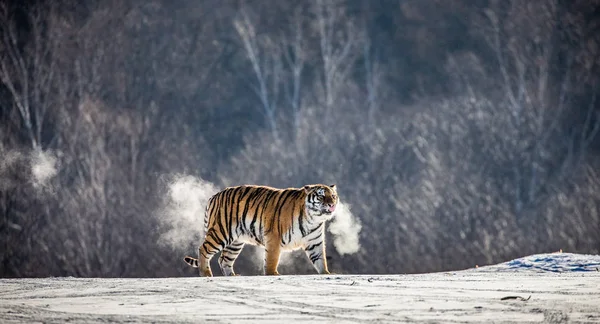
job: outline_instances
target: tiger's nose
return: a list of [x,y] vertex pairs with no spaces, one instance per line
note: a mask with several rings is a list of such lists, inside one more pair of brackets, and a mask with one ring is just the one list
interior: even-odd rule
[[327,204],[327,209],[331,212],[335,211],[335,205],[333,204]]

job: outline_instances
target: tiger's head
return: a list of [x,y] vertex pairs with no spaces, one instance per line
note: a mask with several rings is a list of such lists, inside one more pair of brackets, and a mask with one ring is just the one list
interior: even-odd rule
[[324,221],[332,218],[338,202],[338,197],[335,184],[330,186],[319,184],[307,185],[303,187],[307,195],[305,201],[307,210],[310,216],[323,219]]

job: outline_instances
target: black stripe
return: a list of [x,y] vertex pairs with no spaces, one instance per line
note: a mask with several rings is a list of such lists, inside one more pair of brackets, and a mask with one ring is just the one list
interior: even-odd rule
[[[279,219],[279,213],[277,212],[278,206],[279,203],[285,194],[285,192],[283,191],[278,191],[279,195],[276,202],[275,201],[274,208],[273,213],[274,213],[273,217],[272,217],[270,226],[270,230],[273,231],[274,225],[276,218]],[[279,230],[279,225],[278,228]]]
[[232,262],[236,260],[236,259],[234,256],[233,258],[228,256],[228,255],[223,254],[222,253],[221,258],[226,260],[230,262]]
[[226,246],[225,241],[226,239],[224,238],[220,238],[218,235],[219,233],[215,231],[211,231],[210,237],[213,238],[214,242],[214,243],[218,244],[221,248],[224,248]]
[[[248,211],[248,212],[252,211],[253,217],[251,222],[250,223],[256,219],[258,219],[258,209],[260,205],[260,201],[264,198],[264,190],[261,189],[263,188],[255,188],[255,190],[248,199],[249,200]],[[246,233],[253,235],[254,235],[252,230],[251,227],[250,228],[246,228]]]
[[259,202],[263,197],[262,193],[256,196],[254,205],[249,209],[253,211],[252,212],[253,216],[248,229],[247,232],[250,236],[254,236],[254,227],[257,220],[259,216],[259,208],[260,204]]
[[[269,205],[269,201],[271,200],[274,195],[278,193],[278,191],[273,190],[269,190],[264,197],[262,201],[262,209],[259,215],[260,219],[259,226],[259,232],[262,233],[263,226],[264,222],[264,217],[265,211]],[[258,236],[255,231],[255,227],[251,223],[251,229],[252,233],[256,236]],[[272,223],[271,226],[270,230],[272,230]],[[255,221],[256,219],[252,220]]]
[[[245,234],[248,230],[246,227],[245,221],[246,221],[247,214],[251,205],[254,200],[255,196],[261,191],[258,190],[252,190],[245,203],[241,218],[242,220],[242,225],[241,225],[243,234],[244,232]],[[249,190],[252,187],[248,187]]]
[[[220,200],[223,194],[223,191],[222,191],[218,193],[213,197],[213,204],[211,212],[211,216],[215,217],[218,216],[219,211],[220,207]],[[216,221],[217,221],[217,219],[213,220]]]
[[[295,198],[302,198],[303,196],[303,190],[295,190],[294,197]],[[301,200],[303,199],[298,199]]]
[[218,233],[214,230],[210,230],[206,235],[205,241],[206,240],[207,240],[212,237],[213,241],[217,242],[221,240],[221,238],[219,238]]
[[[213,243],[207,240],[206,239],[205,244],[209,245],[209,246],[217,251],[221,250],[218,248],[214,245],[213,244]],[[209,250],[205,248],[207,253],[210,253],[210,251],[207,251]]]
[[241,245],[231,245],[227,247],[227,250],[229,250],[233,252],[237,252],[241,250],[243,248],[243,244],[239,244]]
[[302,207],[298,219],[299,223],[299,227],[303,238],[304,237],[307,236],[306,231],[304,224],[304,220],[305,214],[304,207]]
[[215,198],[218,198],[219,193],[216,194],[210,198],[209,202],[210,210],[208,213],[209,217],[213,214],[215,209],[218,205],[219,204],[215,203]]
[[[217,227],[219,228],[219,232],[217,233],[215,229],[213,232],[215,233],[213,234],[216,239],[215,241],[221,242],[225,242],[227,239],[227,233],[225,230],[224,226],[220,225]],[[217,234],[221,234],[222,237],[219,237]]]
[[205,232],[210,227],[211,219],[212,221],[214,209],[216,205],[214,199],[212,198],[216,197],[214,195],[211,199],[209,207],[211,208],[209,209],[208,207],[205,215]]
[[235,209],[234,216],[236,220],[235,233],[236,236],[239,235],[240,228],[241,224],[240,225],[241,218],[240,220],[240,215],[239,210],[240,212],[240,206],[241,198],[246,191],[246,188],[238,187],[238,193],[243,190],[244,190],[237,199],[235,206]]
[[245,218],[247,210],[247,207],[249,203],[248,201],[245,202],[243,210],[241,214],[239,212],[239,202],[242,202],[250,190],[251,187],[247,186],[244,189],[244,190],[240,196],[237,208],[236,209],[236,214],[239,214],[238,225],[237,223],[236,232],[239,234],[244,231],[245,225]]
[[264,189],[262,188],[256,188],[256,193],[255,203],[253,206],[254,209],[253,214],[253,218],[250,224],[249,233],[249,234],[253,236],[255,235],[254,231],[255,224],[260,214],[259,211],[260,206],[261,208],[261,201],[263,201],[268,193],[261,189]]
[[320,227],[322,227],[324,223],[320,223],[317,227],[312,230],[307,234],[302,237],[306,237],[309,236],[320,229],[322,228]]
[[228,226],[229,238],[227,242],[228,245],[232,242],[235,236],[234,230],[235,226],[238,226],[233,222],[236,220],[236,216],[233,212],[235,205],[236,207],[235,200],[239,187],[237,187],[232,189],[228,198],[227,203]]
[[213,223],[213,227],[214,227],[218,226],[224,240],[226,237],[226,232],[224,232],[224,230],[222,222],[222,208],[223,202],[222,202],[224,195],[225,191],[222,191],[217,198],[216,204],[218,208],[215,212],[215,220]]
[[321,240],[320,242],[310,245],[306,248],[307,251],[311,251],[315,248],[321,245],[322,245],[323,241]]
[[220,215],[221,215],[220,219],[222,223],[221,223],[224,228],[227,232],[229,232],[227,209],[227,203],[230,192],[229,188],[225,191],[224,192],[222,200],[221,198],[220,211]]
[[223,200],[223,204],[221,209],[223,213],[223,220],[225,223],[225,228],[228,234],[230,234],[231,228],[231,222],[229,210],[229,205],[230,205],[229,201],[232,194],[232,190],[228,189],[225,194],[225,196]]
[[282,206],[284,206],[285,202],[286,201],[288,197],[284,195],[290,195],[286,192],[283,192],[280,196],[278,200],[276,205],[274,206],[275,208],[274,214],[277,221],[277,226],[279,234],[280,235],[281,235],[283,240],[283,232],[281,226],[281,221],[282,217],[281,212]]
[[213,223],[213,225],[221,222],[221,207],[223,204],[222,200],[225,193],[225,191],[221,191],[218,196],[215,197],[215,209],[213,212],[213,217],[215,217],[215,219]]
[[288,199],[293,198],[294,195],[296,191],[294,190],[289,190],[283,194],[282,195],[282,196],[286,195],[280,203],[277,211],[278,219],[279,223],[281,220],[281,212],[283,208],[288,200]]
[[[240,235],[241,223],[242,221],[240,211],[240,205],[242,197],[246,191],[244,187],[244,190],[236,200],[234,216],[236,220],[235,229],[235,235],[236,237]],[[243,187],[239,187],[239,191],[241,191]]]
[[[293,234],[295,233],[295,225],[294,227],[295,219],[295,214],[294,216],[296,205],[296,201],[295,199],[292,203],[292,208],[291,206],[292,213],[291,218],[292,216],[292,222],[291,227],[288,232],[288,243],[291,242]],[[302,234],[302,223],[301,225],[302,220],[300,218],[298,221],[298,225]],[[295,193],[293,197],[296,198],[297,198],[297,193]]]
[[239,187],[237,187],[232,190],[231,191],[230,196],[227,202],[228,204],[228,219],[229,223],[228,225],[228,229],[230,232],[230,236],[233,237],[233,222],[236,216],[237,215],[233,214],[234,208],[236,206],[235,202],[235,198],[239,189]]
[[219,235],[221,234],[222,236],[222,233],[215,231],[217,230],[212,230],[209,235],[205,236],[208,238],[212,238],[213,242],[220,245],[220,247],[225,240],[225,237],[220,237]]
[[288,199],[293,198],[295,191],[291,190],[287,191],[289,192],[285,192],[285,193],[281,195],[284,196],[285,194],[285,199],[284,197],[282,202],[281,200],[281,202],[278,209],[277,213],[280,214],[282,209],[285,205]]
[[316,254],[311,254],[310,259],[312,263],[314,263],[323,255],[320,253],[314,253]]

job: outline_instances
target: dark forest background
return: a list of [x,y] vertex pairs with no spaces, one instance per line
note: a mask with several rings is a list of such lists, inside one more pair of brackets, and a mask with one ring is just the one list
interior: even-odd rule
[[[36,1],[5,1],[0,4],[0,277],[58,276],[174,276],[197,275],[182,262],[182,253],[159,243],[161,225],[155,211],[161,207],[165,175],[187,174],[212,182],[218,187],[247,183],[297,187],[309,183],[337,183],[342,201],[349,203],[362,225],[359,253],[340,255],[328,244],[331,270],[338,273],[412,273],[450,270],[500,262],[528,254],[558,251],[598,254],[600,250],[600,102],[600,0],[407,0],[201,1],[165,0],[76,0]],[[242,255],[235,267],[242,273],[255,271]],[[298,273],[312,273],[307,260],[296,259]],[[190,240],[187,251],[192,254],[198,242]]]

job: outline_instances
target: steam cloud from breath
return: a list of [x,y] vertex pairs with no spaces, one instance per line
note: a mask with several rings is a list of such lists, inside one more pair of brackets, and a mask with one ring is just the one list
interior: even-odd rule
[[335,216],[329,226],[329,231],[333,236],[333,244],[335,248],[340,255],[357,253],[360,249],[359,236],[362,227],[357,217],[356,217],[351,213],[349,205],[341,202],[339,202],[336,208]]
[[59,170],[59,159],[61,152],[49,150],[44,151],[40,150],[35,150],[28,152],[24,152],[17,150],[3,152],[3,158],[0,162],[0,190],[4,190],[23,184],[17,180],[12,179],[7,175],[15,172],[19,169],[28,171],[24,180],[32,184],[33,187],[41,192],[45,191],[49,192],[53,192],[51,181],[57,174]]
[[49,181],[56,175],[58,171],[58,167],[57,158],[55,153],[51,151],[45,151],[37,150],[32,153],[30,158],[31,164],[32,180],[34,187],[39,188],[48,187]]
[[209,182],[189,175],[174,175],[167,180],[166,193],[162,208],[158,212],[160,222],[164,230],[159,239],[159,243],[164,244],[176,250],[182,250],[188,248],[191,243],[195,244],[199,244],[199,240],[204,237],[204,221],[205,209],[211,196],[215,194],[218,190],[216,186]]

